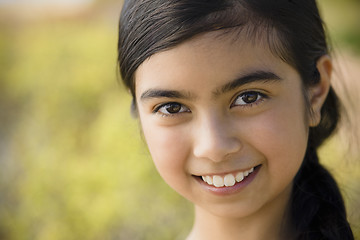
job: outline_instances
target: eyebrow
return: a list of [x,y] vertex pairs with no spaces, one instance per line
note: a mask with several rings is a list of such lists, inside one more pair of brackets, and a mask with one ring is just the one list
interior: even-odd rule
[[196,97],[191,94],[191,93],[183,91],[170,90],[156,89],[149,89],[142,93],[142,94],[140,98],[142,100],[144,100],[152,98],[168,98],[187,99],[193,99]]
[[[226,93],[246,84],[254,82],[270,82],[274,81],[277,82],[283,80],[279,76],[272,72],[268,71],[257,71],[244,75],[226,84],[215,90],[213,94],[216,96]],[[149,89],[142,93],[140,99],[143,100],[154,98],[168,98],[187,99],[191,100],[197,98],[189,92],[183,91],[172,90],[154,89]]]
[[278,82],[282,80],[279,76],[272,72],[268,71],[257,71],[250,73],[242,76],[228,83],[227,83],[215,91],[213,94],[217,96],[228,92],[247,84],[255,82]]

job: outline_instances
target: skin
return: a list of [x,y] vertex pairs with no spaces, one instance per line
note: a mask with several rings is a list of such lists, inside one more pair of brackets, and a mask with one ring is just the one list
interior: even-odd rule
[[[221,35],[214,33],[208,33],[192,39],[172,49],[153,55],[140,66],[135,74],[136,100],[141,126],[149,149],[157,169],[165,181],[176,191],[195,204],[195,220],[193,230],[187,239],[280,239],[284,231],[289,231],[290,227],[286,224],[287,210],[293,179],[300,167],[306,150],[309,126],[316,126],[320,119],[320,110],[328,91],[331,68],[330,58],[322,57],[317,64],[321,75],[321,83],[307,90],[307,94],[313,114],[308,114],[306,107],[301,79],[297,71],[272,54],[264,44],[251,44],[245,39]],[[231,194],[220,195],[208,190],[198,176],[230,173],[235,171],[248,169],[260,165],[254,178],[239,191]],[[248,82],[242,77],[260,75],[260,79]]]

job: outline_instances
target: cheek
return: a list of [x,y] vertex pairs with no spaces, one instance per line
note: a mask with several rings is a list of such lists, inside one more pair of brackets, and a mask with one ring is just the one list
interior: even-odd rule
[[282,105],[278,105],[278,108],[274,108],[260,116],[256,120],[248,124],[249,128],[248,132],[253,134],[248,136],[252,141],[255,148],[262,153],[266,160],[270,175],[278,177],[273,179],[280,179],[281,177],[292,178],[297,172],[303,160],[307,146],[308,134],[308,128],[304,121],[304,111],[301,111],[302,107],[295,107],[290,104],[286,104]]
[[185,174],[188,152],[189,154],[188,141],[185,134],[180,134],[181,130],[174,128],[166,128],[158,127],[154,124],[142,124],[142,126],[146,142],[155,165],[157,169],[160,174],[168,184],[172,186],[175,179]]

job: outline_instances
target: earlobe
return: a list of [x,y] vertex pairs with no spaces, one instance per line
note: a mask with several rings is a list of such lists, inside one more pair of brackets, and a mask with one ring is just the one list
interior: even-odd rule
[[309,101],[311,109],[310,108],[311,113],[310,114],[309,124],[312,128],[316,126],[320,123],[321,117],[321,109],[325,101],[328,94],[330,88],[330,84],[331,76],[333,69],[331,58],[327,55],[323,55],[317,62],[317,69],[319,73],[320,77],[319,82],[314,85],[309,87],[308,91]]

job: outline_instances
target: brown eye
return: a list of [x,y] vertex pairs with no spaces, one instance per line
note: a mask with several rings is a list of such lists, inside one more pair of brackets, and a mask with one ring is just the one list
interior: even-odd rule
[[176,114],[184,112],[189,112],[189,109],[183,105],[179,103],[175,102],[170,102],[172,103],[167,103],[158,107],[154,112],[158,112],[164,115],[169,115]]
[[167,112],[172,114],[177,113],[181,110],[181,105],[177,103],[171,103],[166,105],[165,104],[165,108]]
[[233,104],[233,106],[239,106],[250,105],[257,102],[265,97],[264,95],[258,92],[254,91],[251,91],[243,93],[238,96]]
[[258,100],[259,94],[255,92],[250,92],[243,94],[242,98],[241,96],[243,102],[248,104],[251,103],[256,102],[254,101]]

